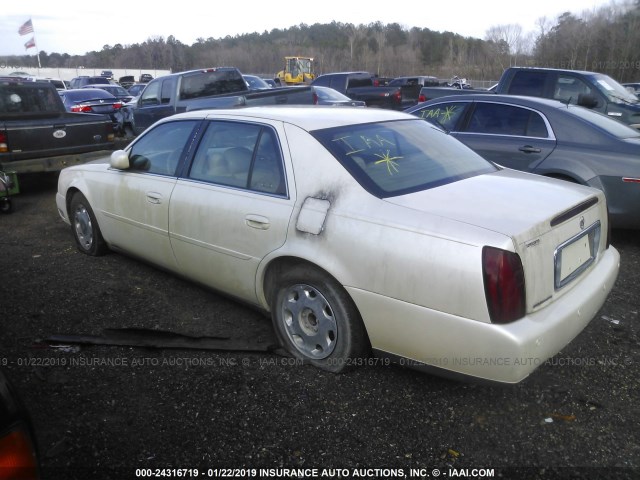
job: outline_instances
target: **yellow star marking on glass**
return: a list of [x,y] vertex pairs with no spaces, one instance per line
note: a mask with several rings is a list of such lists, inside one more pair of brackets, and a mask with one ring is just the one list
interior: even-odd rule
[[452,117],[456,110],[456,106],[449,106],[447,107],[446,107],[444,112],[441,113],[441,117],[442,116],[444,121],[450,121]]
[[374,162],[375,165],[385,163],[388,171],[391,176],[396,172],[398,172],[398,163],[395,161],[402,158],[401,156],[391,157],[389,149],[385,154],[375,154],[376,157],[380,158],[380,160]]

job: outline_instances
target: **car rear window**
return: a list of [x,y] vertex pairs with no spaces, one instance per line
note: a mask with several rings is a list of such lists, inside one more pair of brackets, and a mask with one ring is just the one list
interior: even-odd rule
[[423,121],[417,119],[345,126],[311,132],[336,158],[367,191],[380,198],[391,197],[428,189],[478,175],[497,171],[496,167],[475,153],[460,142]]
[[180,99],[190,99],[241,91],[248,89],[241,75],[236,70],[215,70],[203,73],[184,75],[182,78],[180,88]]
[[0,85],[0,114],[5,115],[19,115],[27,113],[60,112],[62,108],[57,92],[48,85],[44,86],[37,83],[24,84],[7,82]]
[[114,96],[110,93],[102,89],[96,88],[89,89],[85,89],[69,90],[62,93],[60,95],[73,101],[91,99],[108,99],[113,100]]
[[582,107],[573,106],[569,111],[576,116],[590,123],[594,124],[612,136],[622,139],[636,139],[640,138],[640,132],[637,130],[617,120],[615,120],[607,116]]

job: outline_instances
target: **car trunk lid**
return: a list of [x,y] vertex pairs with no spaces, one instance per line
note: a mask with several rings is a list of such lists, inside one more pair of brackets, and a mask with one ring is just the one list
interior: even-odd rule
[[[597,190],[539,176],[506,169],[492,174],[481,175],[439,187],[399,197],[387,198],[387,202],[415,209],[420,204],[419,210],[496,232],[508,237],[504,244],[492,246],[514,251],[520,255],[524,269],[528,312],[535,311],[570,289],[572,284],[597,261],[598,253],[605,248],[608,222],[604,195]],[[536,189],[531,189],[532,182],[536,182]]]

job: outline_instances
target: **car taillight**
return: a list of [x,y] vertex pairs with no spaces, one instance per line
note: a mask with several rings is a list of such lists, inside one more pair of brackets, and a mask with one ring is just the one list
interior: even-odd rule
[[28,434],[21,428],[17,428],[0,438],[0,480],[39,479],[38,464],[33,444]]
[[394,96],[394,101],[397,103],[401,103],[402,99],[402,95],[400,90],[396,92],[395,92],[393,96]]
[[113,104],[113,108],[116,110],[121,109],[123,107],[123,103],[119,102],[117,102]]
[[8,152],[7,136],[4,132],[0,132],[0,152]]
[[490,318],[492,323],[507,323],[523,317],[525,313],[525,286],[523,266],[519,256],[515,253],[492,247],[483,247],[482,260],[485,294]]
[[424,94],[420,94],[418,98],[418,103],[421,103],[427,101],[427,99],[425,95]]
[[318,101],[319,101],[318,95],[314,92],[312,96],[313,102],[314,105],[318,105]]
[[92,110],[91,106],[87,105],[80,104],[76,105],[72,105],[70,111],[73,112],[77,112],[84,113],[91,112]]

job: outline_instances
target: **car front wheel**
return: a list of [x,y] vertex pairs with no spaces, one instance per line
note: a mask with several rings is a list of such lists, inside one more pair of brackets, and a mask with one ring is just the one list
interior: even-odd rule
[[103,255],[107,250],[107,246],[103,238],[96,218],[85,196],[81,192],[76,192],[73,196],[70,203],[70,215],[71,229],[77,246],[80,251],[88,255],[95,256]]
[[272,314],[276,333],[282,345],[294,356],[324,370],[339,373],[358,363],[357,360],[368,355],[369,347],[368,337],[360,316],[352,300],[344,289],[332,277],[316,268],[300,264],[282,273],[272,300]]

